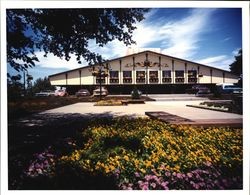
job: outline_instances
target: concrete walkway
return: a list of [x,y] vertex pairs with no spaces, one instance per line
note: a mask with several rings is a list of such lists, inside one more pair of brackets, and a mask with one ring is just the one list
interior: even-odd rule
[[77,113],[86,115],[105,114],[115,116],[132,116],[136,117],[137,116],[146,117],[145,112],[158,112],[160,111],[165,112],[185,118],[192,120],[211,119],[241,119],[244,117],[241,115],[216,111],[207,110],[185,106],[188,104],[198,105],[201,101],[156,101],[154,102],[147,102],[144,104],[130,104],[126,106],[94,106],[94,103],[78,103],[46,111],[40,114],[52,113],[51,114],[55,113],[62,114]]

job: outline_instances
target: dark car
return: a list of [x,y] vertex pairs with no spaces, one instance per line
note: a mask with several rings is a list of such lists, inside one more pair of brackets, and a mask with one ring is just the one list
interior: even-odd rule
[[79,90],[74,94],[78,97],[83,96],[89,96],[90,94],[90,92],[86,89],[81,89]]
[[198,92],[196,94],[197,97],[209,97],[213,95],[210,90],[210,89],[206,87],[201,87],[203,88],[199,88]]

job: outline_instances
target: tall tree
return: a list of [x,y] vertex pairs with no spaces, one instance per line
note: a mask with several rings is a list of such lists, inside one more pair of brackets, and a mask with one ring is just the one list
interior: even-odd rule
[[55,87],[51,85],[50,81],[49,81],[48,77],[43,77],[45,78],[38,78],[34,83],[32,88],[32,92],[35,93],[45,90],[55,90]]
[[242,49],[239,49],[238,53],[235,57],[235,61],[231,64],[229,65],[230,67],[231,72],[239,76],[243,75],[242,74]]
[[7,60],[10,65],[18,71],[27,69],[29,67],[33,67],[38,60],[35,54],[36,50],[44,51],[45,57],[48,53],[52,53],[56,56],[70,60],[70,54],[75,54],[78,62],[81,63],[82,58],[91,64],[95,63],[99,63],[103,60],[100,54],[98,54],[88,48],[90,40],[94,40],[97,46],[102,47],[109,42],[115,39],[122,41],[125,45],[129,45],[135,43],[132,39],[132,34],[136,27],[136,23],[141,21],[144,19],[143,14],[149,10],[147,9],[132,8],[130,9],[101,9],[95,8],[97,9],[7,9]]

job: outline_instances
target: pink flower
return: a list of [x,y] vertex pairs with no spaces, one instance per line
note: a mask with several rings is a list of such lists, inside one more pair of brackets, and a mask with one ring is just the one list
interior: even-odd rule
[[149,190],[148,185],[143,185],[142,188],[142,190]]
[[165,175],[166,176],[168,177],[172,175],[168,172],[166,172]]
[[140,174],[137,172],[135,172],[135,177],[140,177]]
[[192,173],[187,173],[187,175],[190,179],[193,175]]
[[176,177],[180,179],[182,178],[182,174],[181,173],[177,173]]
[[155,184],[154,182],[150,184],[153,188],[156,188],[156,182]]

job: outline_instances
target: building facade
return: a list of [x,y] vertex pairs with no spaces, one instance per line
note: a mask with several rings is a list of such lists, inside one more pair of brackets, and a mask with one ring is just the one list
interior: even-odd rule
[[211,87],[218,83],[237,83],[239,78],[228,71],[193,62],[155,52],[151,51],[145,51],[125,56],[107,61],[104,65],[108,67],[107,77],[102,77],[102,78],[93,75],[93,70],[98,70],[99,64],[84,67],[48,76],[52,85],[67,87],[68,92],[73,93],[81,88],[85,88],[92,90],[102,82],[102,85],[107,87],[110,93],[118,94],[129,93],[135,86],[145,93],[172,93],[174,92],[179,93],[195,84],[205,85]]

